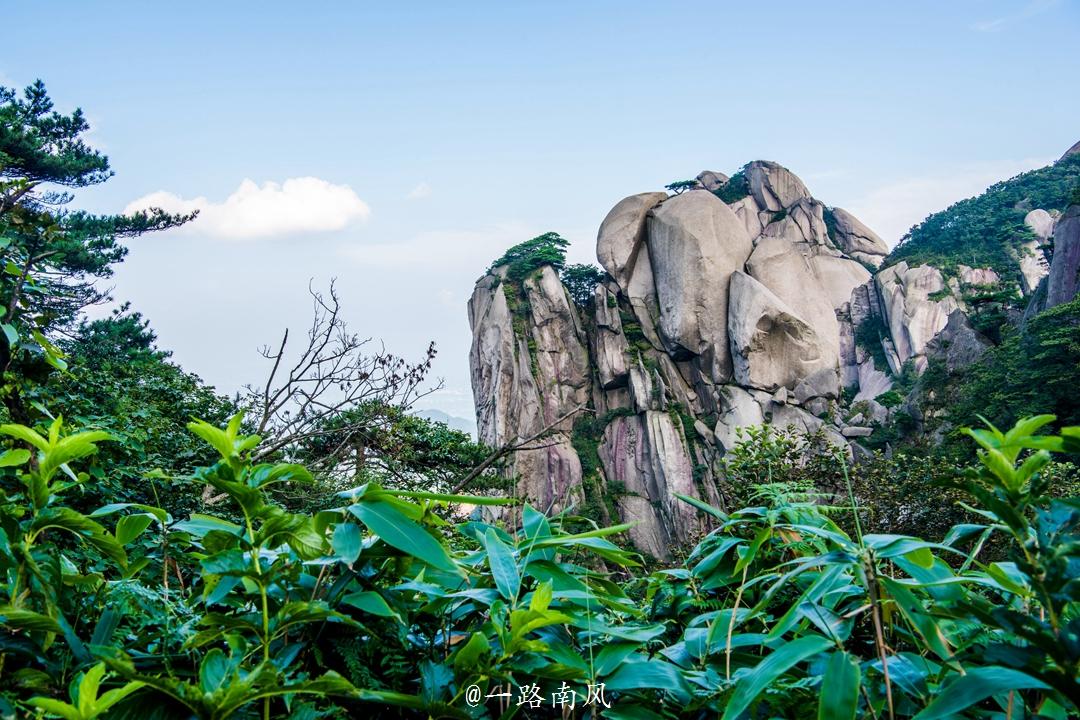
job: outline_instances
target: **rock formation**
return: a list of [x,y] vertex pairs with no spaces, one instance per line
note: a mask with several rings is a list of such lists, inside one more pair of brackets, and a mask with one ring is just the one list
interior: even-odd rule
[[[583,502],[597,508],[602,520],[637,522],[629,537],[640,550],[659,558],[700,531],[698,516],[679,494],[721,504],[718,481],[723,455],[736,444],[740,429],[765,423],[822,433],[837,445],[851,449],[891,412],[877,401],[907,365],[921,371],[935,357],[951,367],[977,359],[986,345],[964,315],[964,289],[997,281],[993,271],[962,267],[947,275],[935,267],[898,263],[882,268],[889,250],[881,238],[849,212],[818,202],[799,178],[777,163],[756,161],[731,177],[708,170],[697,176],[698,187],[672,196],[658,191],[633,195],[617,203],[600,225],[595,253],[606,275],[583,306],[575,305],[552,266],[543,266],[520,281],[510,280],[505,267],[496,267],[478,281],[468,308],[474,338],[470,355],[480,440],[496,447],[525,438],[555,423],[542,448],[515,452],[509,472],[519,476],[519,492],[547,511]],[[1037,236],[1048,219],[1033,213],[1029,223]],[[1080,217],[1064,218],[1057,227],[1080,227]],[[884,353],[888,367],[874,361]],[[852,412],[851,396],[862,410]]]

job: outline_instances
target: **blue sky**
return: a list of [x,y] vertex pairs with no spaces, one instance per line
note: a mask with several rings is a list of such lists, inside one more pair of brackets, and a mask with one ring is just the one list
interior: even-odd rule
[[731,172],[753,158],[776,159],[800,175],[820,200],[852,210],[891,243],[923,216],[1019,171],[1046,164],[1079,139],[1080,5],[1075,0],[836,3],[281,3],[256,3],[18,3],[7,8],[0,83],[20,86],[41,77],[62,110],[82,105],[94,127],[91,140],[109,155],[118,175],[104,186],[78,193],[78,204],[97,211],[120,211],[147,198],[204,210],[198,226],[136,241],[113,281],[116,295],[144,313],[180,363],[226,392],[264,377],[256,347],[276,339],[287,324],[299,330],[308,318],[307,287],[337,277],[351,327],[405,356],[418,356],[431,338],[441,349],[435,369],[447,386],[426,404],[469,417],[467,302],[473,282],[507,246],[551,229],[572,240],[571,260],[591,262],[597,225],[618,199],[711,169]]

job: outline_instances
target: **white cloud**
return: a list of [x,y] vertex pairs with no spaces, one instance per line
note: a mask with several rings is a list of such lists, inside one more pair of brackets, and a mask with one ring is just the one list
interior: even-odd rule
[[909,229],[932,213],[942,210],[957,201],[980,194],[989,186],[1024,171],[1048,165],[1054,158],[1030,158],[1021,160],[960,167],[936,175],[908,178],[873,189],[846,208],[881,236],[891,248]]
[[370,207],[347,185],[337,185],[315,177],[290,178],[281,183],[267,181],[260,185],[249,179],[243,180],[237,189],[222,202],[212,202],[203,196],[187,199],[166,191],[151,193],[128,204],[125,213],[157,206],[169,212],[188,212],[199,209],[199,217],[188,226],[190,231],[214,237],[237,239],[252,239],[299,233],[322,232],[339,230],[354,222],[366,220],[370,214]]
[[425,199],[431,195],[431,186],[426,182],[421,182],[407,195],[407,199],[413,200],[420,199]]

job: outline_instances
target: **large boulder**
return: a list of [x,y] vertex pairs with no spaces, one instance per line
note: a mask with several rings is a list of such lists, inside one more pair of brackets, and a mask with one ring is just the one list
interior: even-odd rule
[[787,210],[781,219],[770,222],[764,230],[764,235],[785,238],[793,243],[808,243],[814,245],[829,245],[827,227],[824,220],[824,205],[817,201],[810,198],[798,198]]
[[927,357],[943,361],[949,373],[954,373],[976,362],[992,344],[974,329],[965,313],[959,309],[950,314],[946,326],[926,346]]
[[729,205],[729,206],[735,214],[743,223],[749,238],[754,239],[758,237],[762,232],[764,228],[761,218],[761,211],[753,197],[749,195],[745,197]]
[[629,346],[622,329],[622,324],[615,292],[604,283],[600,283],[595,287],[593,299],[595,331],[592,335],[594,357],[601,387],[605,390],[625,386],[627,382]]
[[722,188],[729,181],[729,177],[723,173],[706,170],[698,174],[696,179],[706,191],[714,192]]
[[840,257],[822,252],[811,253],[808,261],[811,269],[826,299],[834,310],[839,310],[850,301],[853,292],[859,287],[866,284],[872,277],[870,272],[860,263],[845,257]]
[[598,234],[596,252],[599,263],[625,292],[628,288],[633,272],[644,243],[647,213],[669,196],[663,192],[649,192],[630,196],[622,200],[611,209],[601,224]]
[[857,260],[866,262],[874,267],[878,267],[889,252],[888,246],[880,237],[853,215],[844,209],[836,207],[831,209],[835,232],[834,240],[840,250]]
[[1021,277],[1021,292],[1026,296],[1033,294],[1038,287],[1040,282],[1049,274],[1050,266],[1039,240],[1032,240],[1023,244],[1018,252]]
[[718,382],[726,381],[731,375],[731,361],[727,340],[728,286],[732,273],[741,270],[753,247],[743,225],[726,204],[707,191],[696,190],[671,198],[655,209],[649,217],[647,246],[653,273],[659,309],[659,331],[668,350],[677,357],[695,355],[705,358],[713,379]]
[[1054,218],[1050,213],[1043,209],[1034,209],[1027,213],[1024,219],[1024,223],[1041,242],[1045,242],[1053,236],[1055,222]]
[[771,391],[784,387],[791,390],[803,379],[823,370],[836,372],[837,349],[826,344],[811,325],[768,288],[749,275],[737,271],[731,276],[728,330],[730,336],[735,380],[740,385]]
[[728,385],[720,389],[720,412],[714,431],[716,441],[724,451],[730,451],[739,440],[739,429],[758,426],[765,422],[761,405],[751,392],[738,386]]
[[[827,366],[836,367],[839,356],[839,326],[836,318],[833,295],[849,298],[853,289],[865,281],[865,277],[844,286],[837,292],[827,291],[815,267],[811,265],[808,246],[804,244],[794,245],[783,238],[763,236],[746,262],[746,272],[767,288],[789,308],[798,308],[793,313],[813,328],[819,345],[818,354]],[[865,269],[860,268],[867,277]]]
[[1048,309],[1070,301],[1077,296],[1078,287],[1080,287],[1080,205],[1072,205],[1056,223],[1053,236],[1054,250],[1047,281],[1046,302],[1045,307]]
[[751,193],[760,208],[773,212],[786,209],[802,198],[810,198],[810,194],[805,185],[796,175],[777,163],[768,161],[755,161],[747,165],[745,172]]
[[[928,265],[909,267],[906,262],[901,262],[878,272],[875,277],[887,320],[893,347],[900,365],[913,358],[920,371],[925,365],[925,349],[928,342],[944,328],[951,313],[960,307],[956,299],[948,290],[944,278],[938,269]],[[893,368],[894,372],[898,372],[900,368]]]

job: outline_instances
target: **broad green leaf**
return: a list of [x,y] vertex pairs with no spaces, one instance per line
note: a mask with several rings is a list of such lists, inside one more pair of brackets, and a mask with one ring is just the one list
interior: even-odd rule
[[41,451],[45,451],[49,446],[48,441],[34,430],[25,426],[16,424],[5,424],[0,426],[0,433],[22,440]]
[[94,707],[101,681],[106,671],[105,663],[98,663],[85,672],[79,682],[77,694],[78,698],[78,708],[83,717],[89,718],[94,716]]
[[680,702],[687,702],[690,698],[689,688],[678,667],[664,660],[653,659],[636,661],[628,659],[622,663],[614,673],[604,679],[606,689],[611,691],[622,690],[634,690],[642,688],[654,688],[669,692]]
[[348,510],[359,519],[375,534],[386,543],[435,567],[456,575],[462,575],[462,571],[449,555],[445,547],[422,527],[404,515],[394,507],[383,501],[364,501],[350,506]]
[[421,491],[409,491],[389,489],[383,489],[384,494],[400,497],[419,499],[427,499],[451,503],[457,503],[477,505],[494,506],[513,505],[519,501],[515,498],[437,493]]
[[122,517],[118,520],[114,534],[118,542],[122,545],[127,545],[139,537],[149,526],[153,520],[152,516],[145,514],[136,514]]
[[339,523],[334,530],[331,541],[331,546],[335,553],[351,566],[359,558],[363,543],[363,535],[360,527],[353,523]]
[[29,704],[51,714],[56,715],[67,720],[84,720],[83,715],[73,706],[58,700],[42,697],[34,697],[29,700]]
[[379,593],[372,591],[362,591],[352,593],[342,598],[341,602],[348,605],[377,616],[395,618],[400,620],[400,616],[388,605],[383,597]]
[[843,651],[836,651],[829,657],[821,685],[818,712],[818,720],[853,720],[856,716],[859,702],[860,676],[860,665],[854,657]]
[[502,596],[512,603],[516,601],[520,589],[521,577],[512,552],[499,538],[494,529],[488,529],[485,538],[485,544],[487,551],[489,564],[495,584]]
[[995,666],[970,668],[966,673],[939,691],[936,698],[921,712],[915,716],[915,720],[935,720],[953,717],[961,711],[989,697],[1006,694],[1011,690],[1038,689],[1049,689],[1046,684],[1018,670]]
[[799,663],[833,646],[830,640],[822,636],[810,635],[792,641],[781,646],[756,665],[750,673],[739,680],[722,716],[722,720],[736,720],[764,690],[786,672]]
[[220,531],[235,535],[240,535],[244,532],[241,526],[213,516],[193,513],[188,520],[179,522],[172,528],[176,531],[185,532],[197,537],[201,538],[211,531]]
[[883,576],[880,580],[894,600],[906,619],[912,624],[923,638],[928,648],[932,650],[941,659],[947,661],[952,658],[953,652],[948,639],[940,624],[928,613],[918,598],[907,586]]
[[14,348],[18,342],[18,333],[16,329],[12,324],[6,323],[2,323],[0,326],[6,338],[10,348]]
[[483,655],[491,654],[491,644],[484,634],[478,632],[474,632],[467,643],[458,650],[454,658],[454,666],[459,675],[465,675],[469,673],[475,673],[480,659]]
[[6,606],[0,606],[0,624],[10,628],[31,632],[44,632],[59,633],[63,630],[54,618],[38,613]]
[[30,459],[31,453],[27,450],[22,448],[5,451],[0,457],[0,467],[10,467],[23,465]]

